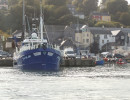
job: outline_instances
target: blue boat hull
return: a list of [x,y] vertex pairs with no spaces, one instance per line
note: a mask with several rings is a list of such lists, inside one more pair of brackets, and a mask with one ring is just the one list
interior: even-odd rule
[[100,61],[96,61],[96,65],[104,65],[104,60],[98,60]]
[[61,56],[59,51],[56,50],[51,48],[44,49],[40,48],[32,50],[28,50],[20,53],[20,56],[18,60],[17,59],[17,64],[18,68],[20,68],[24,70],[34,70],[47,71],[45,70],[50,71],[55,71],[59,70],[60,63],[61,57],[59,56]]

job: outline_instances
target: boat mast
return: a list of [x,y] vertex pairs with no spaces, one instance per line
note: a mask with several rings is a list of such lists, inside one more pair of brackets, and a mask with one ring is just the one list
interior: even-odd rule
[[43,21],[42,14],[43,16],[42,11],[42,0],[41,2],[40,13],[41,13],[40,16],[40,28],[41,36],[41,40],[43,40]]
[[23,24],[22,37],[22,41],[24,39],[25,33],[25,9],[24,0],[23,1]]

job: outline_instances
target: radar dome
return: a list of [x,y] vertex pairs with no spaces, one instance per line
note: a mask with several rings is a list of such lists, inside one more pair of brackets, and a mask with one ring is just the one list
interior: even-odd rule
[[36,33],[32,33],[31,37],[33,38],[31,39],[37,39],[38,37]]

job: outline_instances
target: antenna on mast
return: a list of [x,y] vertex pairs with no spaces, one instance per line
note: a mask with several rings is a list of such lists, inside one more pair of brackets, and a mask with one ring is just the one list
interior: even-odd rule
[[22,41],[24,39],[25,33],[25,7],[24,0],[23,1],[23,24],[22,37]]
[[[42,19],[42,2],[40,6],[40,32],[41,32],[41,40],[43,40],[43,19]],[[41,1],[40,1],[41,2]]]

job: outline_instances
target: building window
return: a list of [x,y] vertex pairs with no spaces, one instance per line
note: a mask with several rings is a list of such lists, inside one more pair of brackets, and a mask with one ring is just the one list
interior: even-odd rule
[[121,39],[124,39],[124,36],[121,36]]
[[109,43],[109,40],[107,40],[107,43]]
[[107,39],[107,35],[105,33],[104,38],[105,39]]
[[85,43],[85,39],[83,39],[83,43]]
[[104,40],[102,40],[103,45],[104,44]]
[[86,43],[89,43],[89,39],[86,39]]

